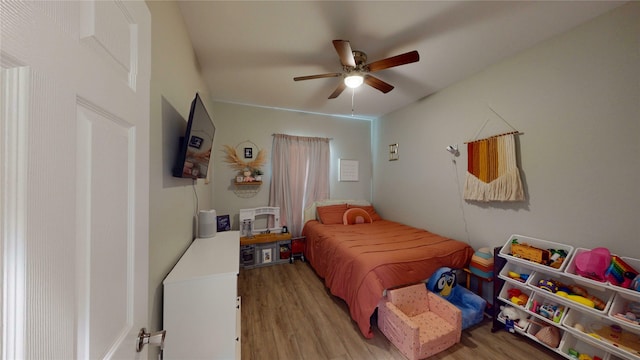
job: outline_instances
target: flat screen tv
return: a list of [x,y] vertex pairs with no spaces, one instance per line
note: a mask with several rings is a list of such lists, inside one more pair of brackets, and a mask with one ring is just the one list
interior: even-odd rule
[[198,93],[197,92],[195,97],[191,104],[188,121],[184,137],[180,138],[178,154],[173,170],[173,176],[185,178],[206,178],[210,162],[211,153],[215,131],[215,126],[206,109]]

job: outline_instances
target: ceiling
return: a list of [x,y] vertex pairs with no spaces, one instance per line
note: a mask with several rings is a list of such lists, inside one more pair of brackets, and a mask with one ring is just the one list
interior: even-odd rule
[[[372,119],[382,116],[432,94],[507,57],[572,28],[620,5],[625,2],[606,1],[341,1],[178,1],[181,9],[199,65],[213,99],[219,101],[306,112]],[[325,78],[294,82],[293,77],[343,71],[339,58],[332,44],[333,39],[349,40],[353,50],[365,51],[370,62],[414,50],[419,52],[421,61],[379,71],[373,75],[396,87],[387,94],[365,85],[353,90],[347,89],[336,99],[328,99],[342,78]]]

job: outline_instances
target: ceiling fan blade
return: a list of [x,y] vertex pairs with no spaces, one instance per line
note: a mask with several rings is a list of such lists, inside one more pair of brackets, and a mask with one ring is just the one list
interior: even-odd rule
[[346,86],[342,80],[334,91],[329,97],[328,99],[332,99],[336,98],[343,92],[346,87]]
[[341,64],[344,66],[355,67],[356,65],[352,50],[349,41],[343,40],[333,40],[333,44],[340,58]]
[[294,77],[294,81],[308,80],[312,79],[325,78],[333,77],[337,77],[343,75],[340,73],[328,73],[324,74],[312,75],[306,76]]
[[380,60],[374,62],[367,65],[369,72],[373,72],[397,66],[415,62],[419,61],[419,54],[416,50],[395,56]]
[[373,76],[369,75],[365,75],[364,79],[364,83],[384,93],[388,93],[395,87]]

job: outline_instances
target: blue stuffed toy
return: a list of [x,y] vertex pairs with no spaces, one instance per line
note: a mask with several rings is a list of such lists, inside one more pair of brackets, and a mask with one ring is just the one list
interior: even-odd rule
[[483,313],[486,306],[486,301],[481,297],[469,290],[463,287],[457,285],[456,274],[450,267],[442,267],[435,272],[430,278],[427,284],[428,290],[442,297],[460,309],[462,313],[462,328],[463,330],[482,321],[483,317]]

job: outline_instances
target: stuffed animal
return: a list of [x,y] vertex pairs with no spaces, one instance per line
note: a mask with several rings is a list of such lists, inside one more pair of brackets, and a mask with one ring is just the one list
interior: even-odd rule
[[528,318],[528,314],[524,311],[523,311],[511,306],[507,305],[505,306],[500,306],[501,312],[505,319],[516,321],[517,326],[522,329],[526,329],[526,328],[529,323]]

